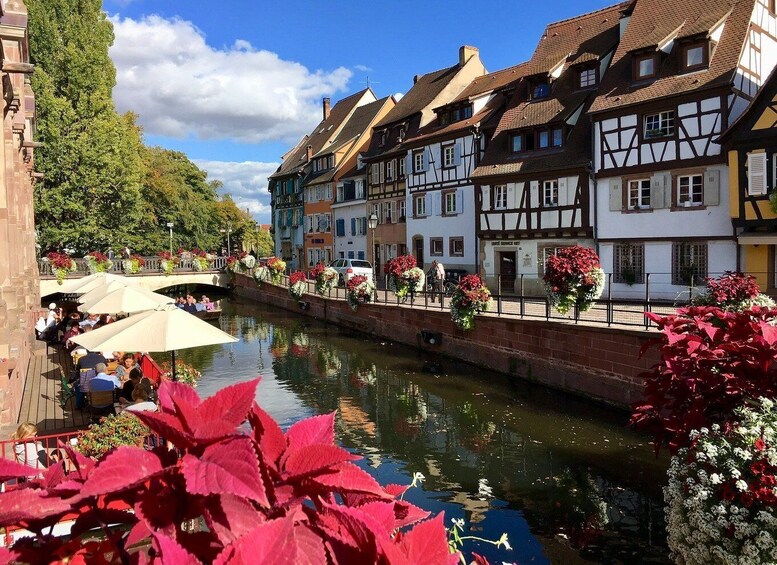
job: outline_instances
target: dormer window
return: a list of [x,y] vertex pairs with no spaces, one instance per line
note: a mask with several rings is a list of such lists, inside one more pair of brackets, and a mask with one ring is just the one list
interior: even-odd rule
[[446,109],[438,113],[440,126],[445,126],[452,123],[472,117],[472,108],[471,104],[465,104]]
[[384,146],[386,144],[387,134],[385,130],[380,133],[380,146]]
[[535,85],[532,90],[532,100],[547,98],[550,93],[550,87],[547,82],[543,82]]
[[650,54],[635,56],[634,61],[634,74],[635,80],[643,80],[655,77],[657,73],[657,58],[655,53]]
[[597,71],[596,67],[594,67],[581,69],[578,73],[578,87],[582,89],[594,86],[597,84]]
[[510,145],[512,153],[517,153],[523,151],[523,136],[520,134],[515,134],[510,137]]
[[706,68],[708,64],[708,51],[706,41],[704,42],[687,44],[682,47],[681,52],[683,70],[688,71],[692,71]]

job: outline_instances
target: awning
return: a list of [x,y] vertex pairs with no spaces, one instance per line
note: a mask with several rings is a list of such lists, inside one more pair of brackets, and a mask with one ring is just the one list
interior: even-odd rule
[[767,232],[753,232],[749,233],[743,233],[737,236],[738,244],[741,245],[777,245],[777,233]]

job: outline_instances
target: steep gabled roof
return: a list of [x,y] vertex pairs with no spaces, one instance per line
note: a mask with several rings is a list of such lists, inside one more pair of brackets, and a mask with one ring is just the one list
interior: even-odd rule
[[[597,98],[590,109],[594,113],[700,90],[728,85],[732,82],[747,32],[755,0],[684,0],[672,3],[671,9],[667,9],[666,0],[637,0],[623,36],[607,73],[602,81]],[[679,39],[706,35],[722,22],[724,26],[718,44],[714,47],[707,70],[679,74],[679,58],[676,54]],[[632,57],[633,53],[657,48],[675,38],[671,54],[659,64],[657,77],[653,80],[634,83],[632,75]]]
[[452,104],[472,99],[489,92],[500,90],[511,85],[519,80],[526,74],[525,71],[528,66],[529,62],[527,61],[511,67],[497,71],[476,78],[450,103]]
[[388,96],[381,99],[356,108],[349,120],[343,127],[337,137],[323,147],[314,157],[334,153],[350,142],[361,135],[371,124],[377,115],[389,100],[393,96]]
[[396,105],[375,127],[381,127],[409,117],[421,111],[432,102],[435,98],[450,82],[454,78],[460,68],[459,64],[420,76],[409,91],[402,97]]
[[[775,136],[773,128],[777,128],[777,108],[774,108],[774,101],[777,96],[777,67],[775,67],[758,91],[754,98],[743,112],[719,137],[718,143],[724,143],[730,140],[736,142],[738,137],[742,134],[748,135],[755,131],[769,137]],[[758,122],[762,125],[767,129],[753,130]]]
[[272,179],[297,173],[308,163],[307,156],[307,147],[311,145],[313,154],[319,152],[329,140],[337,136],[340,132],[343,125],[367,95],[371,96],[374,100],[374,95],[371,90],[367,88],[341,100],[332,108],[328,117],[320,122],[309,136],[299,143],[293,152],[287,153],[279,169],[268,178]]

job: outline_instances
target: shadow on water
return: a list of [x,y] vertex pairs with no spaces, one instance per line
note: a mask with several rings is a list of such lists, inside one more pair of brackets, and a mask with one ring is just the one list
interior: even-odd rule
[[225,304],[220,327],[239,338],[239,343],[181,352],[181,356],[204,372],[199,392],[206,396],[231,383],[262,375],[257,401],[284,426],[310,415],[338,410],[337,433],[342,445],[365,457],[361,464],[382,483],[408,483],[412,474],[419,471],[427,477],[422,489],[409,490],[406,499],[435,513],[445,510],[447,518],[465,518],[470,534],[495,540],[507,531],[513,550],[508,552],[475,541],[464,549],[486,555],[493,562],[542,563],[668,563],[660,488],[665,480],[666,459],[656,459],[646,439],[626,429],[627,414],[568,395],[405,346],[352,334],[289,313],[233,301]]

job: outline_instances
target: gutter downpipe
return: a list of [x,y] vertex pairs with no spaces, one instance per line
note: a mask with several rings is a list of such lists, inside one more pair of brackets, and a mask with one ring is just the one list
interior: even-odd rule
[[593,202],[593,234],[594,246],[596,254],[600,254],[598,234],[598,199],[597,188],[598,184],[595,174],[594,168],[596,145],[596,136],[595,123],[592,117],[588,116],[591,121],[591,141],[592,153],[594,157],[589,163],[587,168],[589,175],[589,179],[593,184],[592,194]]

